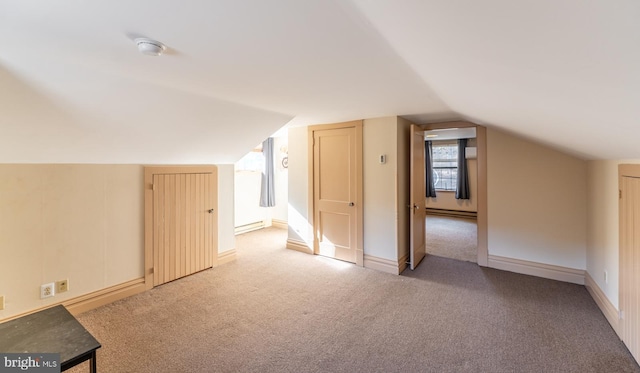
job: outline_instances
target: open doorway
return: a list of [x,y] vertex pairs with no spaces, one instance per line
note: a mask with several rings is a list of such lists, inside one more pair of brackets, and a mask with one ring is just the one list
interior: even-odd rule
[[477,195],[478,185],[477,150],[476,127],[463,127],[461,128],[438,128],[425,131],[426,167],[431,176],[426,178],[426,182],[431,184],[426,186],[426,250],[428,254],[464,261],[477,262]]
[[487,176],[486,169],[487,161],[486,138],[486,128],[469,122],[457,121],[421,125],[421,129],[425,131],[425,154],[430,151],[426,141],[436,139],[455,144],[459,138],[465,138],[467,143],[463,145],[465,163],[470,180],[469,187],[470,199],[456,199],[456,190],[451,183],[455,178],[450,171],[453,166],[437,154],[437,160],[446,162],[436,165],[441,169],[433,176],[433,168],[429,173],[440,185],[440,191],[435,191],[431,198],[425,195],[427,215],[425,219],[426,233],[426,251],[431,255],[442,256],[460,260],[475,262],[481,266],[488,266],[487,213]]

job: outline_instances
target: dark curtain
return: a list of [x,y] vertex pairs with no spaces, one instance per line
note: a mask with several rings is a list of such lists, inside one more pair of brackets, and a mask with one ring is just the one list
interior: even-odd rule
[[432,141],[425,141],[425,164],[426,172],[425,176],[426,188],[426,197],[431,197],[436,198],[436,191],[434,183],[433,173],[432,152]]
[[458,144],[457,174],[456,199],[470,199],[470,192],[468,176],[467,164],[465,151],[467,143],[467,139],[458,139]]
[[261,207],[271,207],[275,206],[275,189],[274,184],[275,180],[274,167],[274,149],[273,138],[270,137],[263,142],[263,154],[265,158],[265,168],[262,177],[261,189],[260,204]]

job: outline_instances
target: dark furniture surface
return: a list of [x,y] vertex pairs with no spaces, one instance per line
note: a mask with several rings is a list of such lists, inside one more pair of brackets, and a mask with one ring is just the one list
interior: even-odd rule
[[102,346],[67,310],[64,306],[59,305],[0,324],[0,352],[7,353],[60,353],[61,370],[63,371],[90,359],[90,369],[92,373],[96,372],[96,350]]

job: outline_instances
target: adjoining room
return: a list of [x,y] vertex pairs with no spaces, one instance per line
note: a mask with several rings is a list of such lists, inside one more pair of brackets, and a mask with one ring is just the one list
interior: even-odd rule
[[436,129],[425,131],[426,176],[426,206],[427,210],[426,221],[426,248],[428,254],[464,261],[477,262],[477,173],[476,150],[476,128],[456,128]]

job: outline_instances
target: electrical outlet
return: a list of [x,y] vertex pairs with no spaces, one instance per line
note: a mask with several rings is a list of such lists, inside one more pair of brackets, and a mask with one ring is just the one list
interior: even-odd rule
[[63,279],[65,280],[60,280],[56,282],[56,292],[59,293],[65,292],[68,291],[69,284],[68,283],[68,279]]
[[55,284],[53,283],[47,283],[49,284],[45,284],[41,285],[40,292],[40,298],[42,299],[50,297],[52,297],[56,294],[54,288]]
[[4,310],[5,306],[5,299],[3,295],[0,295],[0,310]]

